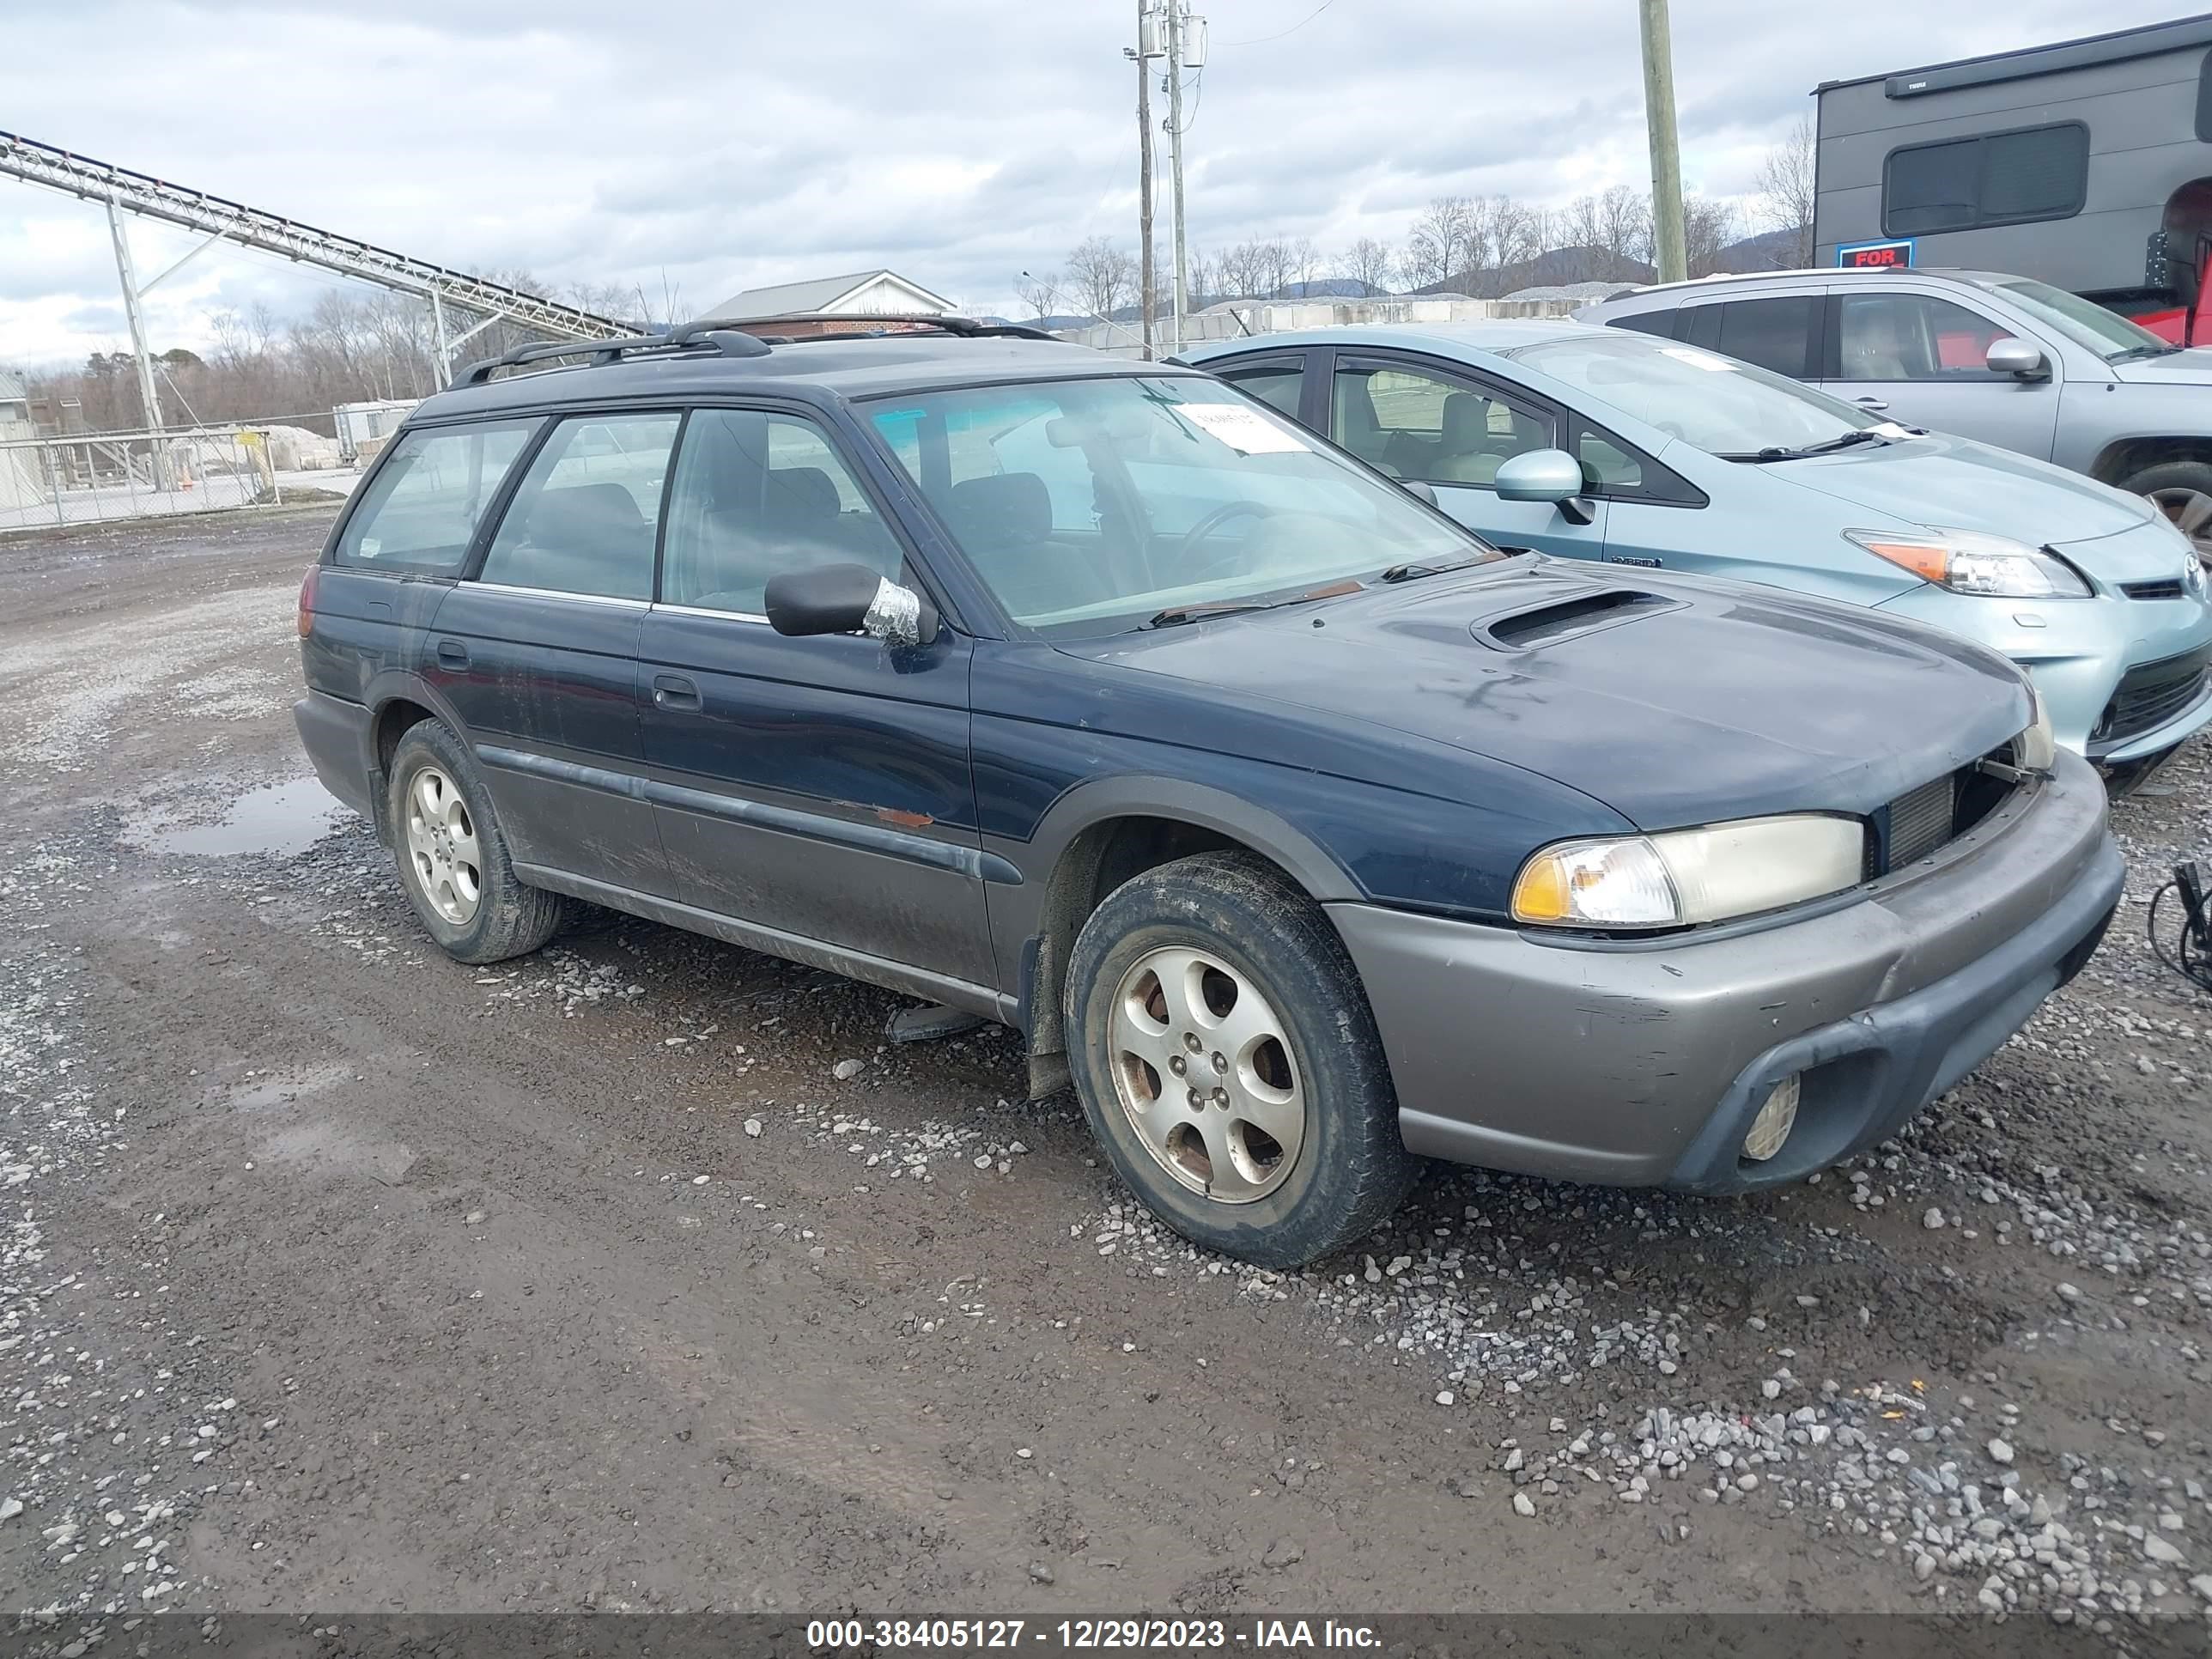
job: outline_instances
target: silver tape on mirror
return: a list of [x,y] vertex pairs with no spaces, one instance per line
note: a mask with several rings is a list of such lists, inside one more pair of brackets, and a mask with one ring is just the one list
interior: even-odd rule
[[869,635],[897,644],[912,646],[920,644],[920,599],[917,593],[883,579],[864,618],[863,629]]

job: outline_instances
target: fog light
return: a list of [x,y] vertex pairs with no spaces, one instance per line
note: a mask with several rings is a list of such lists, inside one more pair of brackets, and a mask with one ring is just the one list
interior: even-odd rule
[[1742,1158],[1761,1162],[1771,1159],[1779,1152],[1794,1127],[1800,1098],[1800,1076],[1793,1074],[1773,1086],[1753,1121],[1741,1148]]

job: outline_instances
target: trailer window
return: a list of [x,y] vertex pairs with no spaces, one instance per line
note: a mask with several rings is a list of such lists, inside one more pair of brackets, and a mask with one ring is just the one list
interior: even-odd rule
[[1893,236],[1916,235],[2068,217],[2080,211],[2086,198],[2088,137],[2085,125],[2070,122],[1905,147],[1889,152],[1884,169],[1883,232]]

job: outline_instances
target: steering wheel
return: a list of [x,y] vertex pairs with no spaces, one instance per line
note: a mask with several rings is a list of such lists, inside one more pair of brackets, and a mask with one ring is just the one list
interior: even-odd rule
[[1175,549],[1179,577],[1188,580],[1219,571],[1224,574],[1240,568],[1234,562],[1240,550],[1228,550],[1204,564],[1189,569],[1179,568],[1201,543],[1231,520],[1242,515],[1264,519],[1273,515],[1274,509],[1262,502],[1249,500],[1230,501],[1205,514],[1182,536]]

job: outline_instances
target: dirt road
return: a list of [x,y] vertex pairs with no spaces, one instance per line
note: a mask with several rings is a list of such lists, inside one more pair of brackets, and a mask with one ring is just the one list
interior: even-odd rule
[[889,1049],[890,995],[646,924],[608,916],[535,957],[482,971],[447,962],[414,927],[372,835],[310,784],[290,726],[296,579],[328,522],[314,512],[0,543],[0,1188],[7,1224],[0,1289],[0,1578],[18,1609],[676,1609],[939,1611],[1980,1608],[2136,1632],[2212,1601],[2205,999],[2150,963],[2140,904],[2177,847],[2203,853],[2212,778],[2201,752],[2116,811],[2136,870],[2130,901],[2090,972],[1899,1144],[1799,1188],[1734,1201],[1692,1200],[1437,1170],[1390,1231],[1323,1271],[1273,1276],[1198,1255],[1140,1218],[1095,1157],[1071,1100],[1021,1104],[1016,1046],[1004,1033]]

